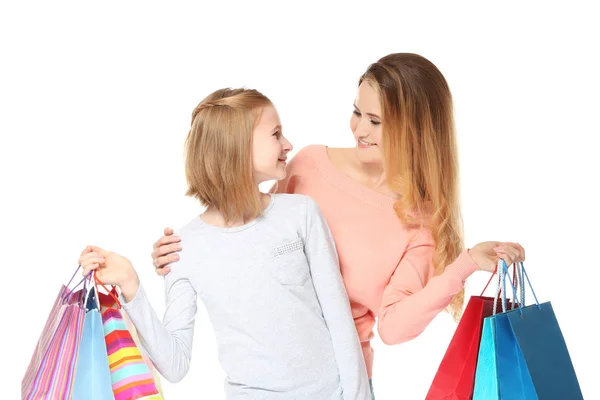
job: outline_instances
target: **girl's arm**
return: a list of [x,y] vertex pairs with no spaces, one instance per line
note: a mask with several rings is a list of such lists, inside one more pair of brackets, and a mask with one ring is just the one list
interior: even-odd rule
[[151,305],[135,270],[128,259],[116,253],[93,246],[88,246],[83,252],[78,262],[83,268],[85,277],[93,269],[99,280],[111,285],[117,285],[121,288],[120,301],[137,331],[142,346],[160,373],[170,382],[180,381],[189,371],[194,325],[197,308],[197,298],[196,291],[186,275],[186,265],[194,261],[185,256],[173,266],[173,270],[165,279],[166,309],[162,322],[158,317]]
[[197,309],[197,294],[189,280],[180,275],[181,265],[173,264],[172,271],[164,278],[166,303],[165,313],[162,321],[157,316],[149,301],[143,286],[139,285],[137,292],[133,298],[128,302],[121,296],[123,306],[137,330],[141,343],[158,371],[170,382],[174,383],[179,381],[188,373],[190,364],[195,320]]

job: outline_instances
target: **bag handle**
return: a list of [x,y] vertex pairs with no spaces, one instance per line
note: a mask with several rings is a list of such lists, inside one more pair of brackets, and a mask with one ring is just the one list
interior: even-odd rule
[[[94,270],[94,278],[96,290],[97,292],[97,286],[98,284],[102,286],[115,301],[119,309],[123,308],[119,300],[115,295],[113,292],[113,290],[109,290],[106,286],[97,276],[97,272],[98,271]],[[112,285],[114,290],[115,286],[113,285]]]
[[484,296],[483,295],[487,289],[492,280],[497,273],[498,269],[497,265],[496,267],[492,273],[489,280],[488,281],[481,293],[480,296]]
[[[522,272],[518,273],[521,275],[521,280],[524,277],[527,281],[535,300],[535,302],[539,310],[541,310],[541,306],[536,295],[524,266],[522,262],[518,263],[518,269]],[[518,308],[521,315],[523,315],[522,309],[524,302],[524,281],[521,286],[521,292],[522,296],[521,298],[521,302],[517,301]],[[506,263],[501,259],[501,266],[504,272],[504,280],[503,285],[506,285],[505,279],[507,271],[508,272]],[[515,286],[509,281],[515,297],[517,296]],[[503,292],[503,301],[506,302],[505,294]]]
[[[503,312],[506,312],[506,298],[505,294],[506,290],[506,286],[500,287],[501,283],[505,279],[505,275],[508,274],[508,270],[504,271],[505,270],[501,268],[500,259],[497,265],[482,292],[480,296],[483,296],[483,292],[484,293],[494,277],[497,276],[497,285],[496,294],[494,297],[494,303],[493,308],[492,315],[496,315],[498,301],[502,301],[502,306]],[[515,281],[515,285],[519,286],[518,279],[518,275],[517,270],[515,265],[513,265],[513,278]],[[515,308],[517,299],[513,299],[511,309]]]
[[[61,300],[64,301],[68,296],[72,295],[79,286],[83,283],[83,293],[79,302],[82,307],[85,303],[85,300],[87,292],[87,281],[91,273],[89,273],[71,289],[64,294]],[[64,286],[68,289],[76,275],[79,271],[81,269],[81,265],[78,266],[68,283]]]

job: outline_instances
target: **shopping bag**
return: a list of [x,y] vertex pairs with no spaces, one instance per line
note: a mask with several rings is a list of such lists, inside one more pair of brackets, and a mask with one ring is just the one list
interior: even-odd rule
[[490,282],[487,283],[480,296],[471,296],[446,352],[441,362],[427,395],[426,400],[471,400],[473,393],[476,367],[479,350],[484,318],[492,315],[494,304],[494,297],[484,297],[483,294]]
[[[519,308],[497,315],[496,354],[498,361],[498,383],[499,391],[501,399],[528,400],[564,399],[578,400],[583,398],[576,374],[561,330],[550,302],[539,303],[522,262],[519,266],[533,294],[535,305],[524,306],[524,301],[517,301]],[[502,261],[504,270],[506,265]],[[513,292],[517,292],[513,286]]]
[[[85,279],[72,289],[68,288],[81,267],[78,267],[67,285],[62,285],[55,300],[41,335],[34,350],[32,357],[22,381],[22,399],[32,400],[43,399],[67,399],[71,394],[78,350],[82,332],[85,313],[83,301],[86,293]],[[83,289],[75,290],[82,282],[84,285]]]
[[157,389],[152,376],[122,317],[120,303],[117,297],[94,275],[95,282],[103,287],[115,303],[109,304],[103,303],[104,296],[99,293],[100,304],[104,310],[102,314],[104,333],[113,390],[115,400],[134,400],[138,399],[151,400],[163,400]]
[[499,400],[497,377],[496,373],[497,365],[495,347],[495,315],[484,319],[483,327],[477,363],[474,387],[473,400]]
[[99,306],[95,289],[92,285],[88,293],[86,304],[86,311],[82,336],[78,354],[72,398],[74,400],[114,400],[111,378],[104,335],[102,320],[99,311]]
[[122,315],[126,325],[131,334],[133,339],[141,353],[144,360],[149,370],[152,375],[157,389],[159,393],[164,400],[164,394],[162,388],[160,377],[148,355],[144,351],[137,333],[137,331],[124,309],[121,309]]
[[[164,395],[161,384],[160,377],[148,355],[145,352],[140,341],[135,327],[128,316],[126,311],[120,307],[120,311],[126,326],[129,331],[149,370],[153,377],[157,390],[164,400]],[[109,291],[112,295],[101,293],[99,294],[102,311],[106,310],[108,308],[117,308],[119,307],[116,300],[119,296],[115,286]]]
[[[494,298],[492,309],[492,315],[484,319],[477,360],[473,390],[473,400],[500,400],[500,396],[498,386],[497,372],[498,368],[497,362],[496,341],[496,326],[497,318],[500,306],[506,311],[506,271],[499,264],[496,294],[501,297],[499,304],[498,297]],[[516,269],[513,269],[515,282],[517,282],[517,276]],[[513,300],[512,307],[516,307],[516,302]],[[521,282],[521,288],[524,287]]]

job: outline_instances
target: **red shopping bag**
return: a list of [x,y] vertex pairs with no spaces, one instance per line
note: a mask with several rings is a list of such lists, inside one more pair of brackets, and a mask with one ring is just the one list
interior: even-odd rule
[[[471,297],[435,376],[425,400],[468,400],[472,399],[480,341],[484,318],[493,315],[494,298],[480,295]],[[501,304],[497,301],[497,312],[501,312]],[[493,278],[494,274],[482,292],[483,293]]]

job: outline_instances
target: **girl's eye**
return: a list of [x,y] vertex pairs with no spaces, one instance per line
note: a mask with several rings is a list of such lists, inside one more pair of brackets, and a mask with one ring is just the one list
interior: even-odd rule
[[362,116],[361,115],[358,111],[354,110],[353,113],[354,114],[358,116]]
[[381,122],[372,120],[369,122],[373,123],[371,124],[377,126],[381,124]]

